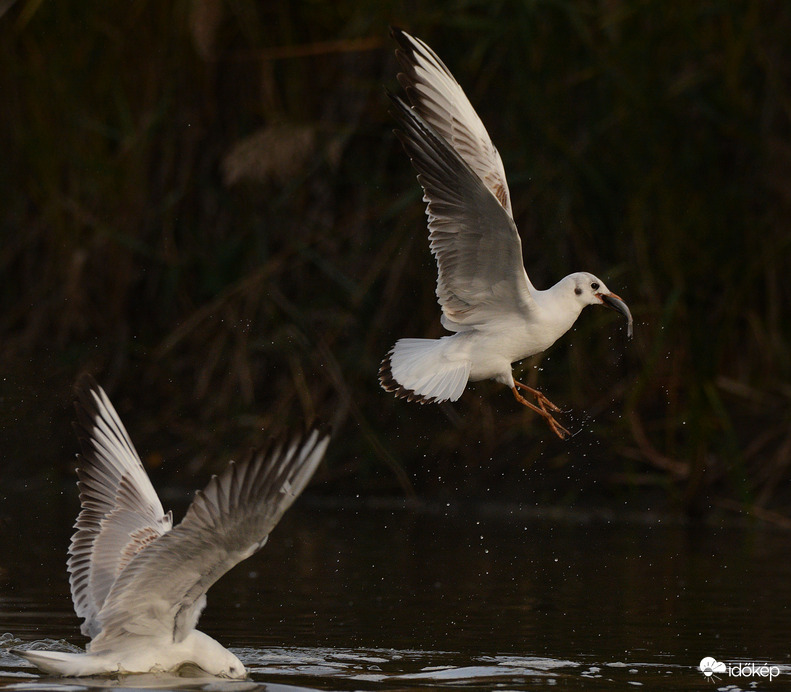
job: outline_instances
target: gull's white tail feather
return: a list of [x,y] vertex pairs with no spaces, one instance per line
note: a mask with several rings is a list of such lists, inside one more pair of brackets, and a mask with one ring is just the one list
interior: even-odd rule
[[382,363],[379,373],[380,384],[384,389],[409,400],[424,403],[442,402],[447,400],[456,401],[465,389],[470,374],[471,362],[466,359],[451,359],[447,358],[448,336],[438,339],[402,339],[397,341]]
[[90,654],[81,654],[53,651],[31,650],[15,650],[11,652],[24,658],[45,672],[63,676],[80,676],[93,674],[99,671]]

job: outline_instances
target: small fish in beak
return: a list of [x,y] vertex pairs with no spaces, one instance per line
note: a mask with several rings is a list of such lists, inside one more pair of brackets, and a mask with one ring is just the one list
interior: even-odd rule
[[597,295],[601,300],[604,305],[615,310],[623,315],[627,318],[627,334],[630,339],[633,335],[633,318],[627,305],[620,297],[613,293],[605,294],[599,293]]

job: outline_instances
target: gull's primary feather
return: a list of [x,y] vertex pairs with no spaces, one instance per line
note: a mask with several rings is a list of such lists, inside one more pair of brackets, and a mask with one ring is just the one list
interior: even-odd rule
[[425,42],[394,27],[391,33],[399,45],[396,55],[402,70],[398,75],[398,79],[414,108],[429,125],[454,148],[495,196],[509,216],[513,216],[505,170],[499,153],[492,142],[486,129],[463,90],[444,63]]

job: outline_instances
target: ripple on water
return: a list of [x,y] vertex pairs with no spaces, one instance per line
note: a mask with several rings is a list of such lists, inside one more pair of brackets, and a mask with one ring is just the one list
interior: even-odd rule
[[[577,661],[536,656],[492,655],[470,656],[456,652],[378,649],[364,651],[348,649],[240,649],[234,650],[248,668],[253,678],[262,681],[276,679],[283,681],[299,678],[302,684],[312,688],[359,689],[359,683],[368,683],[364,689],[424,687],[451,688],[471,688],[477,686],[517,689],[534,689],[538,687],[553,687],[560,683],[578,689],[608,689],[614,684],[650,685],[661,680],[662,689],[686,689],[690,683],[701,681],[700,673],[689,667],[666,664],[630,664],[622,666],[618,662],[594,664],[588,660]],[[669,678],[675,678],[676,685],[668,685]]]

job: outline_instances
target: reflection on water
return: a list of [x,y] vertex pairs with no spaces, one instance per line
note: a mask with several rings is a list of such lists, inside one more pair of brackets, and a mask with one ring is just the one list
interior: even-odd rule
[[[777,663],[787,686],[791,680],[788,640],[791,569],[788,534],[745,527],[686,527],[646,521],[628,523],[572,516],[549,519],[521,515],[517,510],[490,511],[450,506],[428,511],[326,507],[301,501],[288,513],[263,550],[224,577],[212,590],[199,627],[233,650],[249,668],[254,687],[369,690],[425,687],[448,689],[535,689],[560,685],[574,689],[756,689],[769,684],[766,680],[720,674],[713,688],[696,666],[705,655],[727,662]],[[196,677],[129,676],[122,680],[64,681],[43,678],[7,649],[44,639],[84,644],[68,593],[65,556],[77,499],[68,495],[46,509],[6,501],[0,523],[0,634],[0,686],[8,688],[65,690],[101,686],[243,690],[251,684]]]

